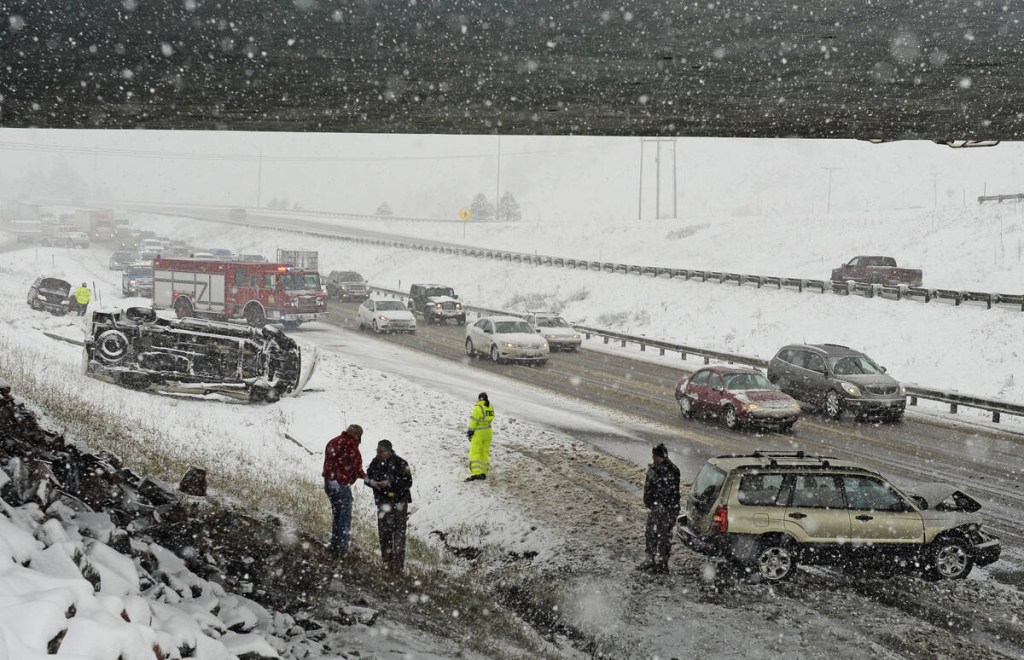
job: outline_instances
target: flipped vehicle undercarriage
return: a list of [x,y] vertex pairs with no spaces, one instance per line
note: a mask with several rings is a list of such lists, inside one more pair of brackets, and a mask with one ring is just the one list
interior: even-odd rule
[[276,328],[269,325],[259,328],[238,324],[194,318],[172,319],[159,318],[151,308],[135,307],[125,310],[93,312],[91,333],[85,340],[85,370],[88,375],[134,389],[146,389],[177,394],[219,394],[248,401],[276,401],[283,395],[301,390],[301,352],[295,341]]

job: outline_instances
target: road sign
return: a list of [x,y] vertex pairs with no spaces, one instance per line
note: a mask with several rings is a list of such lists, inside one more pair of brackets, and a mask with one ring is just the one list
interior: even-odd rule
[[464,221],[468,221],[472,215],[472,211],[468,208],[462,208],[458,214],[460,218]]

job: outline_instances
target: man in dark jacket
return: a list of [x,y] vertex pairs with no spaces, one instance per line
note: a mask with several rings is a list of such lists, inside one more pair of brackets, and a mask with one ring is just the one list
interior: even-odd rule
[[361,426],[352,423],[342,434],[330,440],[326,446],[323,470],[324,487],[332,507],[332,533],[329,548],[333,553],[344,554],[349,550],[352,506],[353,500],[351,486],[358,478],[365,478],[359,446],[363,430]]
[[400,573],[404,567],[408,508],[411,498],[412,477],[409,463],[394,453],[392,443],[385,439],[378,443],[376,456],[368,466],[364,483],[372,489],[378,511],[378,528],[382,559],[386,567]]
[[668,561],[671,549],[671,538],[672,530],[680,508],[680,474],[678,469],[668,458],[668,451],[664,444],[659,444],[652,449],[652,462],[649,466],[646,477],[644,491],[644,506],[650,510],[645,531],[646,553],[646,560],[638,566],[639,569],[662,573],[668,573]]

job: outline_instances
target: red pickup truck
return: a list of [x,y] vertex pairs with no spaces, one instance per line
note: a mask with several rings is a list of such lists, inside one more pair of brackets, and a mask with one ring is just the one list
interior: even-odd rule
[[922,271],[918,269],[900,268],[893,257],[879,256],[856,256],[847,263],[832,271],[831,281],[850,281],[893,286],[903,284],[919,288],[922,284]]

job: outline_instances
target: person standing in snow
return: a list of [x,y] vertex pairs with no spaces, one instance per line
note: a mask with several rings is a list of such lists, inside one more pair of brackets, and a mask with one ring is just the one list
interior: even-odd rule
[[351,487],[358,478],[365,478],[359,446],[363,431],[362,427],[351,423],[343,433],[331,439],[326,445],[323,469],[324,488],[332,507],[332,533],[329,545],[331,551],[340,554],[346,553],[349,548],[353,497]]
[[470,441],[469,462],[470,476],[464,481],[486,480],[490,465],[490,447],[492,439],[492,424],[494,416],[494,410],[489,401],[487,393],[481,392],[471,414],[468,424],[467,437]]
[[87,286],[86,282],[83,282],[81,286],[74,292],[73,296],[77,305],[78,313],[79,316],[84,316],[87,308],[91,300],[91,292]]
[[377,507],[378,529],[382,560],[388,569],[399,572],[404,569],[407,524],[411,499],[412,476],[408,462],[394,453],[392,444],[387,438],[378,442],[376,456],[367,468],[364,484],[372,489]]
[[664,444],[659,444],[652,449],[652,462],[649,466],[646,476],[644,490],[644,504],[649,510],[645,533],[646,559],[637,569],[661,573],[668,573],[668,562],[671,549],[671,537],[673,526],[680,510],[680,471],[668,458],[668,451]]

